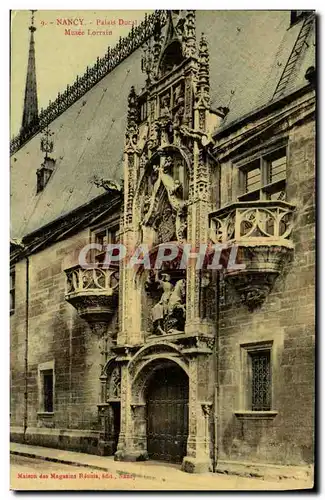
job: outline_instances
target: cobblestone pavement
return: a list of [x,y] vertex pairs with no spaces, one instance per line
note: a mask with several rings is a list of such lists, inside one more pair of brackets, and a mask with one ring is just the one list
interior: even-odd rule
[[306,481],[286,480],[276,482],[253,478],[245,478],[237,476],[227,476],[218,474],[197,476],[184,474],[184,479],[175,479],[171,468],[171,480],[150,479],[139,477],[135,477],[131,474],[121,476],[117,473],[106,472],[85,467],[80,467],[15,455],[11,455],[10,485],[11,489],[20,490],[109,490],[122,490],[126,491],[139,490],[207,490],[213,491],[218,490],[275,490],[304,489],[312,487]]

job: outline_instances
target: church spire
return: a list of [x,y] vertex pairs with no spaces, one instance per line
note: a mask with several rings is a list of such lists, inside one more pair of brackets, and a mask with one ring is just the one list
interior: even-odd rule
[[39,124],[38,119],[38,110],[37,87],[36,77],[35,54],[35,50],[34,33],[37,29],[34,25],[34,16],[35,10],[31,10],[31,25],[29,26],[30,34],[30,39],[27,72],[25,90],[24,105],[21,132],[23,134],[28,133],[29,129],[37,128]]

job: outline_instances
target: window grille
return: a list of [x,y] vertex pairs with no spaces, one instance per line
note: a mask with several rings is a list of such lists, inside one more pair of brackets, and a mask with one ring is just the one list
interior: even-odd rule
[[271,379],[270,356],[270,351],[266,351],[262,352],[250,353],[251,361],[251,374],[252,386],[251,390],[252,398],[252,411],[267,411],[271,410]]
[[147,104],[147,100],[142,101],[144,102],[140,102],[140,121],[142,122],[146,120],[148,115]]
[[43,384],[43,394],[44,412],[53,412],[53,370],[45,370],[42,372]]

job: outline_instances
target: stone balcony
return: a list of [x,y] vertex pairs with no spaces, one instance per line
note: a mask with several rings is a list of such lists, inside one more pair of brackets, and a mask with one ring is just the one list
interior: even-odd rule
[[237,202],[210,213],[210,239],[215,244],[237,245],[237,258],[236,263],[244,265],[242,269],[226,269],[225,278],[229,284],[235,288],[244,303],[250,308],[254,308],[262,303],[271,289],[275,279],[281,271],[285,262],[289,259],[294,247],[291,237],[294,206],[284,201],[260,200],[259,201]]
[[118,295],[118,269],[112,268],[95,267],[90,269],[84,269],[78,265],[65,270],[66,280],[65,298],[77,311],[80,317],[84,319],[92,325],[99,323],[99,324],[108,323],[116,310]]

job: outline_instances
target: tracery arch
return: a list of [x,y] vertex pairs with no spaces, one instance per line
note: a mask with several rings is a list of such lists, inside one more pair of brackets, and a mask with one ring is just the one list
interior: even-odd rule
[[181,64],[184,59],[182,51],[182,46],[179,40],[174,40],[169,43],[163,52],[160,60],[159,67],[159,76],[163,76]]

